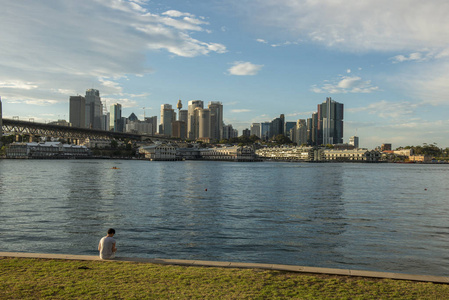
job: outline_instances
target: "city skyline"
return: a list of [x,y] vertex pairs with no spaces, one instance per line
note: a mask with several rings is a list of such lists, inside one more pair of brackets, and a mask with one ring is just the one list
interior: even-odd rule
[[263,123],[285,113],[285,121],[307,119],[316,109],[316,105],[328,97],[345,104],[344,143],[352,136],[360,137],[360,147],[372,148],[390,142],[395,147],[435,142],[441,147],[448,147],[449,128],[447,96],[449,64],[449,49],[446,44],[449,4],[443,1],[421,2],[412,0],[392,3],[385,1],[346,2],[344,6],[332,1],[260,1],[252,3],[235,1],[213,1],[205,3],[168,1],[160,2],[140,0],[128,1],[80,1],[74,2],[23,1],[2,3],[5,13],[0,22],[4,32],[0,37],[0,92],[5,119],[17,116],[43,122],[69,118],[68,99],[91,88],[99,90],[107,108],[116,103],[122,103],[122,116],[128,116],[133,112],[142,120],[144,115],[159,116],[160,105],[168,102],[174,107],[179,98],[186,105],[190,100],[199,99],[205,102],[218,101],[224,104],[223,121],[241,132],[253,123]]

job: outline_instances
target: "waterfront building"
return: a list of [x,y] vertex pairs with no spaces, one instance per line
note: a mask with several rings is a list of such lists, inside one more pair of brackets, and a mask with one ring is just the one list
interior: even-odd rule
[[208,108],[210,112],[210,136],[211,140],[216,140],[218,141],[222,139],[223,135],[223,106],[221,102],[216,101],[212,101],[208,103]]
[[343,104],[337,102],[331,99],[331,97],[327,97],[325,102],[318,104],[318,143],[324,145],[331,144],[339,144],[343,143]]
[[[95,148],[107,148],[111,147],[111,140],[109,139],[98,139],[86,138],[82,144],[81,145],[86,147],[90,149]],[[121,142],[122,141],[118,141],[119,145]]]
[[259,138],[261,138],[261,124],[259,123],[252,123],[251,126],[250,131],[251,129],[251,135],[255,135]]
[[366,149],[359,148],[357,149],[349,150],[323,149],[324,161],[350,162],[376,162],[380,161],[381,156],[380,152],[374,150],[370,151]]
[[110,118],[109,129],[110,131],[119,132],[123,132],[122,115],[122,108],[121,104],[117,103],[110,106]]
[[267,147],[256,150],[256,154],[261,158],[272,160],[293,161],[314,161],[314,149],[311,147],[294,146],[296,147],[288,146],[278,146],[276,147]]
[[172,137],[172,122],[176,120],[176,114],[174,110],[170,104],[165,104],[161,105],[161,113],[160,128],[159,133],[168,137]]
[[69,103],[69,121],[72,125],[74,127],[82,128],[86,128],[86,102],[84,97],[82,96],[70,96]]
[[173,161],[178,160],[178,159],[176,155],[176,149],[177,149],[174,145],[160,144],[154,144],[147,146],[143,146],[138,149],[140,155],[144,156],[144,158],[154,161]]
[[85,120],[87,128],[97,129],[101,129],[101,118],[103,114],[103,106],[101,102],[100,94],[99,90],[93,89],[87,89],[85,95],[86,115]]
[[231,147],[210,148],[200,149],[200,155],[202,159],[206,160],[229,161],[259,161],[260,159],[255,153],[253,148],[248,146],[229,146]]
[[355,136],[351,136],[349,139],[349,144],[353,146],[355,147],[353,148],[357,148],[355,149],[359,148],[359,137]]
[[195,110],[196,108],[200,108],[202,109],[204,104],[202,100],[192,100],[188,102],[188,106],[187,127],[187,131],[188,139],[192,140],[196,140],[199,136],[198,137],[199,123],[198,125],[199,120],[195,117]]
[[63,144],[59,142],[46,142],[42,143],[32,142],[30,143],[15,143],[9,144],[6,150],[6,157],[9,158],[81,158],[91,156],[91,152],[87,147],[83,146],[74,145],[68,144]]

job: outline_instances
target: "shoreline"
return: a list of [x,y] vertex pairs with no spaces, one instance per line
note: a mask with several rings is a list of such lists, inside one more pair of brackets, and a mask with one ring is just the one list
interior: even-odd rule
[[98,257],[100,256],[82,255],[61,254],[41,253],[11,252],[0,252],[0,257],[47,259],[62,260],[95,261],[101,261],[110,263],[114,261],[136,263],[143,263],[167,265],[189,266],[194,267],[217,267],[226,268],[249,269],[258,269],[299,273],[312,274],[333,275],[355,277],[401,280],[424,282],[440,283],[449,284],[449,277],[444,276],[422,275],[398,273],[386,272],[370,271],[343,269],[303,266],[272,264],[214,261],[190,260],[171,259],[143,258],[117,257],[111,260],[103,260]]

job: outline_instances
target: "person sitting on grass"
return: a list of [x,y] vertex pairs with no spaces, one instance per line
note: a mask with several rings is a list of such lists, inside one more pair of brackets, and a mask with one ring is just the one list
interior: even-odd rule
[[111,259],[115,258],[115,255],[117,250],[116,245],[116,241],[113,237],[115,233],[115,229],[112,228],[108,229],[107,236],[103,237],[100,241],[98,247],[100,259]]

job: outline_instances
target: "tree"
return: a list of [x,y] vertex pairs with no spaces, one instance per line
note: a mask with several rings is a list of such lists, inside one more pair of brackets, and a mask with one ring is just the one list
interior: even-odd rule
[[112,140],[111,143],[111,148],[113,149],[117,149],[118,145],[118,142],[116,140]]

